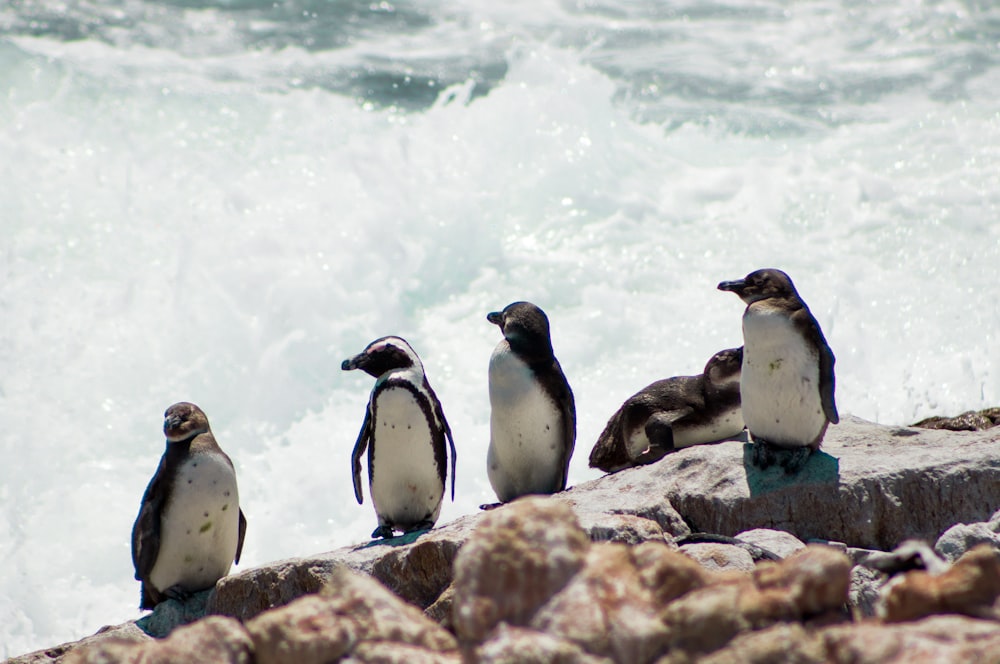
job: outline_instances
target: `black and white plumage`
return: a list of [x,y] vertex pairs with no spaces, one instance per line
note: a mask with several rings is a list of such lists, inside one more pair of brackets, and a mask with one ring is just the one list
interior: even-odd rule
[[489,365],[490,427],[491,435],[487,461],[488,478],[500,502],[505,503],[523,495],[556,493],[566,488],[569,463],[574,449],[576,434],[576,415],[573,393],[553,352],[548,318],[540,308],[528,302],[514,302],[501,311],[489,313],[486,320],[499,326],[504,337],[492,353]]
[[789,276],[778,269],[759,269],[739,280],[722,282],[717,286],[721,290],[734,292],[748,305],[743,315],[744,352],[741,381],[741,398],[744,421],[754,441],[753,459],[756,465],[765,468],[775,461],[775,449],[789,451],[781,463],[788,473],[795,472],[803,466],[811,453],[819,448],[829,424],[840,421],[834,397],[835,386],[834,357],[818,323],[798,294]]
[[389,538],[398,530],[406,533],[430,529],[439,517],[446,483],[447,463],[445,441],[451,446],[452,501],[454,493],[456,453],[451,431],[439,401],[427,379],[420,359],[410,345],[400,337],[388,336],[373,341],[359,354],[343,362],[342,370],[361,369],[376,379],[358,438],[352,454],[352,465],[355,494],[359,504],[363,503],[361,479],[361,455],[368,449],[369,488],[379,523],[371,537]]
[[142,582],[140,609],[151,609],[166,599],[183,600],[193,593],[213,587],[218,580],[227,574],[233,562],[238,563],[242,552],[247,522],[240,505],[235,471],[232,462],[215,440],[204,412],[194,404],[182,402],[171,406],[165,411],[163,428],[166,436],[166,448],[156,472],[147,487],[132,532],[131,547],[136,579]]
[[673,450],[699,444],[720,441],[740,434],[744,427],[740,404],[740,376],[743,353],[741,348],[719,351],[709,359],[702,374],[694,376],[678,376],[654,382],[629,398],[610,419],[591,452],[589,466],[609,472],[654,462]]

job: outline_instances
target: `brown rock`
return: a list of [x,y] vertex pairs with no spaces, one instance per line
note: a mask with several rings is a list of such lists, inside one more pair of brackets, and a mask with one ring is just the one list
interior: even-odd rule
[[455,596],[453,602],[453,623],[460,640],[479,641],[500,622],[525,626],[539,607],[563,587],[582,566],[590,542],[567,504],[543,497],[531,496],[522,498],[484,514],[478,527],[459,552],[455,562]]
[[230,618],[213,616],[176,629],[167,638],[160,640],[136,641],[115,637],[77,648],[61,660],[64,664],[108,664],[120,662],[128,662],[134,664],[172,664],[176,662],[232,664],[251,664],[253,660],[253,646],[247,633],[239,622]]
[[954,431],[975,431],[984,430],[1000,424],[1000,406],[979,411],[968,411],[953,417],[934,416],[920,421],[912,426],[916,427],[934,429],[942,429]]
[[965,554],[946,571],[936,577],[922,570],[912,571],[898,577],[884,587],[879,613],[888,622],[912,621],[930,615],[942,613],[955,613],[976,617],[1000,620],[1000,612],[995,605],[1000,597],[1000,553],[988,545],[980,545]]
[[589,654],[572,642],[533,630],[520,627],[513,627],[502,623],[494,631],[489,639],[475,649],[470,659],[478,664],[598,664],[611,663],[609,659]]
[[749,573],[753,571],[755,567],[754,561],[750,553],[741,547],[730,544],[706,543],[693,543],[680,546],[681,552],[697,562],[708,570],[719,571],[725,570],[740,571]]
[[461,664],[462,658],[458,651],[446,652],[434,651],[414,646],[392,642],[375,642],[367,641],[359,644],[351,654],[340,661],[340,664]]
[[1000,631],[995,623],[957,616],[934,616],[920,621],[890,625],[880,625],[874,622],[830,627],[817,632],[827,653],[826,662],[849,662],[853,664],[916,664],[957,663],[1000,664]]
[[799,615],[804,618],[816,616],[842,608],[847,600],[852,563],[844,553],[825,545],[810,545],[778,563],[761,562],[754,573],[756,585],[763,591],[782,590],[787,592]]
[[113,640],[123,645],[130,643],[140,643],[152,640],[152,638],[139,629],[134,622],[102,627],[93,635],[75,642],[70,642],[7,659],[4,664],[48,664],[61,661],[70,652],[76,649],[92,647],[101,642]]
[[415,607],[404,602],[374,579],[340,568],[334,572],[321,594],[302,597],[285,606],[259,615],[247,624],[257,655],[258,664],[298,663],[305,664],[330,662],[353,652],[360,643],[368,641],[383,641],[401,643],[436,652],[455,652],[457,647],[454,637],[427,618]]
[[621,544],[595,544],[588,553],[584,567],[561,591],[539,610],[531,622],[532,628],[581,645],[589,653],[609,657],[615,662],[632,664],[650,661],[664,648],[668,631],[658,616],[658,607],[654,602],[654,597],[640,575],[631,548]]
[[703,587],[714,580],[720,579],[719,575],[705,569],[695,561],[663,544],[648,542],[633,548],[632,552],[642,584],[652,593],[654,603],[662,607],[693,590]]

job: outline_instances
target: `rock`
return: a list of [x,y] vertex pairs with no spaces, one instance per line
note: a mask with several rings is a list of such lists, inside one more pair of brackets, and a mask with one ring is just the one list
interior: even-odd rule
[[233,616],[245,621],[271,608],[282,606],[303,595],[318,592],[337,568],[341,567],[371,575],[386,582],[398,595],[422,608],[431,605],[452,582],[452,562],[458,550],[471,533],[479,515],[469,515],[417,536],[403,536],[335,550],[325,554],[279,561],[220,579],[208,600],[207,613]]
[[708,543],[682,544],[680,551],[694,560],[707,569],[712,570],[735,570],[749,573],[754,570],[755,564],[751,554],[743,548],[730,544]]
[[754,572],[755,583],[761,591],[780,590],[787,592],[799,616],[803,618],[822,615],[827,612],[839,610],[846,601],[852,564],[845,554],[835,549],[821,545],[810,545],[778,563],[760,563]]
[[695,658],[684,652],[675,652],[659,660],[658,664],[755,664],[825,664],[829,662],[850,662],[854,664],[904,664],[940,662],[998,662],[997,654],[1000,650],[1000,632],[993,624],[964,617],[939,616],[918,622],[887,626],[871,622],[854,625],[841,625],[809,630],[797,624],[779,624],[767,629],[737,636],[723,648],[709,655]]
[[737,635],[769,627],[777,623],[804,620],[838,611],[846,600],[850,566],[849,560],[839,552],[823,546],[810,546],[778,563],[760,562],[752,576],[720,576],[716,582],[691,592],[666,606],[662,615],[670,630],[669,651],[678,651],[665,661],[687,662],[721,648]]
[[632,549],[622,544],[602,543],[590,548],[583,568],[565,587],[540,609],[531,621],[531,627],[559,638],[578,644],[591,654],[607,657],[621,664],[650,662],[663,648],[667,639],[667,628],[658,616],[659,608],[649,587],[644,583],[647,579],[640,575]]
[[462,664],[462,656],[457,652],[438,652],[403,644],[391,642],[362,642],[350,655],[339,661],[339,664]]
[[788,532],[763,528],[758,528],[737,533],[736,538],[743,541],[761,548],[774,554],[781,558],[786,558],[793,553],[804,548],[806,544]]
[[885,626],[872,622],[826,628],[818,634],[827,653],[826,662],[850,662],[854,664],[891,664],[973,662],[996,664],[1000,650],[1000,631],[995,623],[956,616],[937,616],[916,622]]
[[8,659],[4,664],[48,664],[62,660],[73,650],[84,648],[91,648],[104,641],[112,641],[124,645],[128,643],[141,643],[152,640],[150,636],[137,627],[134,621],[113,626],[104,626],[93,635],[75,642],[71,642],[52,647]]
[[943,573],[936,575],[920,570],[908,572],[893,579],[883,590],[878,612],[886,622],[910,621],[940,613],[954,613],[1000,621],[997,603],[1000,598],[1000,553],[988,545],[979,545],[964,555]]
[[394,642],[438,653],[457,653],[457,644],[450,634],[422,614],[419,609],[404,602],[377,581],[341,567],[335,571],[321,593],[300,598],[283,607],[263,613],[247,623],[247,630],[252,638],[258,664],[323,664],[354,653],[358,645],[364,642]]
[[[659,525],[664,534],[674,538],[690,534],[691,530],[664,494],[664,486],[652,487],[647,482],[635,483],[636,475],[620,472],[581,484],[552,496],[552,500],[565,504],[572,508],[581,523],[589,532],[592,527],[614,522],[608,520],[609,515],[629,515],[649,520]],[[599,536],[594,539],[606,539]]]
[[[933,541],[953,523],[985,521],[1000,503],[1000,428],[981,432],[956,432],[882,426],[845,415],[839,425],[829,427],[821,452],[813,455],[799,475],[788,476],[777,466],[762,472],[749,464],[749,447],[734,441],[681,449],[650,465],[627,469],[574,487],[567,495],[581,505],[597,496],[641,506],[633,513],[662,522],[654,517],[664,496],[694,530],[732,536],[749,529],[766,528],[785,531],[804,541],[817,538],[840,541],[852,547],[888,550],[909,537]],[[928,477],[933,477],[934,490],[927,490]]]
[[582,566],[590,542],[568,504],[543,497],[528,496],[485,513],[473,535],[460,551],[455,561],[453,623],[457,634],[462,641],[480,641],[500,622],[516,625],[526,625],[540,606],[563,587]]
[[206,614],[206,603],[211,591],[211,589],[192,594],[186,601],[169,599],[158,604],[151,613],[136,621],[136,625],[143,631],[153,637],[161,638],[170,634],[176,627],[196,621]]
[[213,616],[176,629],[166,639],[137,641],[114,637],[76,648],[61,660],[64,664],[108,664],[120,662],[132,662],[136,664],[171,664],[178,662],[232,664],[253,664],[253,647],[248,634],[240,623],[232,618]]
[[885,583],[884,577],[876,571],[861,565],[856,565],[851,569],[850,584],[848,594],[848,607],[856,618],[870,618],[876,616],[876,607],[880,594],[880,589]]
[[591,540],[597,542],[603,541],[630,544],[636,544],[646,541],[668,541],[664,530],[657,522],[647,518],[628,514],[600,514],[586,513],[579,515],[581,526],[587,533]]
[[938,540],[934,547],[935,551],[946,560],[953,562],[957,560],[968,551],[980,544],[986,544],[1000,552],[1000,524],[982,523],[975,524],[957,524],[948,529]]
[[576,644],[535,630],[501,624],[493,633],[490,639],[476,648],[470,660],[481,664],[598,664],[611,663],[609,659],[589,654]]
[[991,428],[1000,424],[1000,406],[979,411],[968,411],[954,417],[944,417],[938,416],[927,418],[913,425],[915,427],[956,431],[977,431]]

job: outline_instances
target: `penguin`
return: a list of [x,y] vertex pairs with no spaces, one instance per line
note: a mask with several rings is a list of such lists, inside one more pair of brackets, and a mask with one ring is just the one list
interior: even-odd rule
[[[576,434],[576,415],[573,393],[553,352],[548,318],[540,308],[530,302],[514,302],[499,312],[488,313],[487,320],[499,327],[504,337],[495,348],[489,362],[488,378],[491,409],[487,470],[490,483],[501,504],[526,494],[550,494],[565,490],[570,460],[574,449]],[[498,504],[480,506],[487,510]]]
[[247,521],[240,506],[235,470],[231,458],[217,445],[205,414],[196,404],[181,402],[172,405],[165,411],[163,428],[166,439],[166,448],[155,473],[144,493],[139,513],[133,527],[131,548],[136,580],[141,581],[141,609],[151,609],[168,598],[183,601],[196,592],[211,588],[240,560],[247,526]]
[[613,473],[628,467],[655,462],[673,450],[699,444],[719,441],[739,435],[744,426],[740,405],[740,378],[743,348],[734,348],[718,352],[709,359],[702,374],[694,376],[678,376],[654,382],[629,398],[609,420],[590,454],[589,466]]
[[759,269],[738,280],[720,282],[717,289],[736,293],[747,305],[742,320],[744,347],[741,378],[741,398],[743,417],[753,441],[752,463],[764,470],[781,457],[780,464],[788,474],[794,474],[803,467],[812,453],[819,448],[829,424],[840,422],[835,400],[835,358],[818,323],[798,294],[789,276],[778,269]]
[[377,378],[352,455],[352,467],[355,496],[359,504],[363,504],[361,477],[361,457],[367,447],[369,487],[379,526],[372,532],[371,538],[392,538],[396,530],[409,533],[431,529],[440,514],[446,483],[446,438],[451,450],[451,497],[454,502],[456,451],[451,431],[438,398],[427,380],[421,360],[409,344],[400,337],[388,336],[374,340],[359,354],[342,362],[342,371],[360,369]]

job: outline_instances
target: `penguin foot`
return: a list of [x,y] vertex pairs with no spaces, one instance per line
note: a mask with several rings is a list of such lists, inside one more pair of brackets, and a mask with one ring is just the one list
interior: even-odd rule
[[786,474],[791,475],[796,474],[801,471],[808,461],[811,456],[813,450],[809,447],[800,447],[782,451],[784,452],[780,464]]
[[378,538],[389,539],[393,537],[393,530],[390,526],[384,525],[380,525],[372,532],[371,537],[374,538]]
[[764,471],[776,462],[775,447],[764,439],[754,437],[751,452],[751,463],[756,467]]
[[173,599],[182,603],[189,599],[193,593],[187,590],[179,585],[175,585],[165,590],[162,594],[168,598]]
[[435,523],[434,521],[427,519],[405,530],[404,534],[416,533],[430,530],[434,527]]
[[665,449],[658,445],[651,444],[649,448],[633,459],[632,463],[635,465],[647,465],[655,462],[661,459],[668,453],[674,450],[672,447]]

